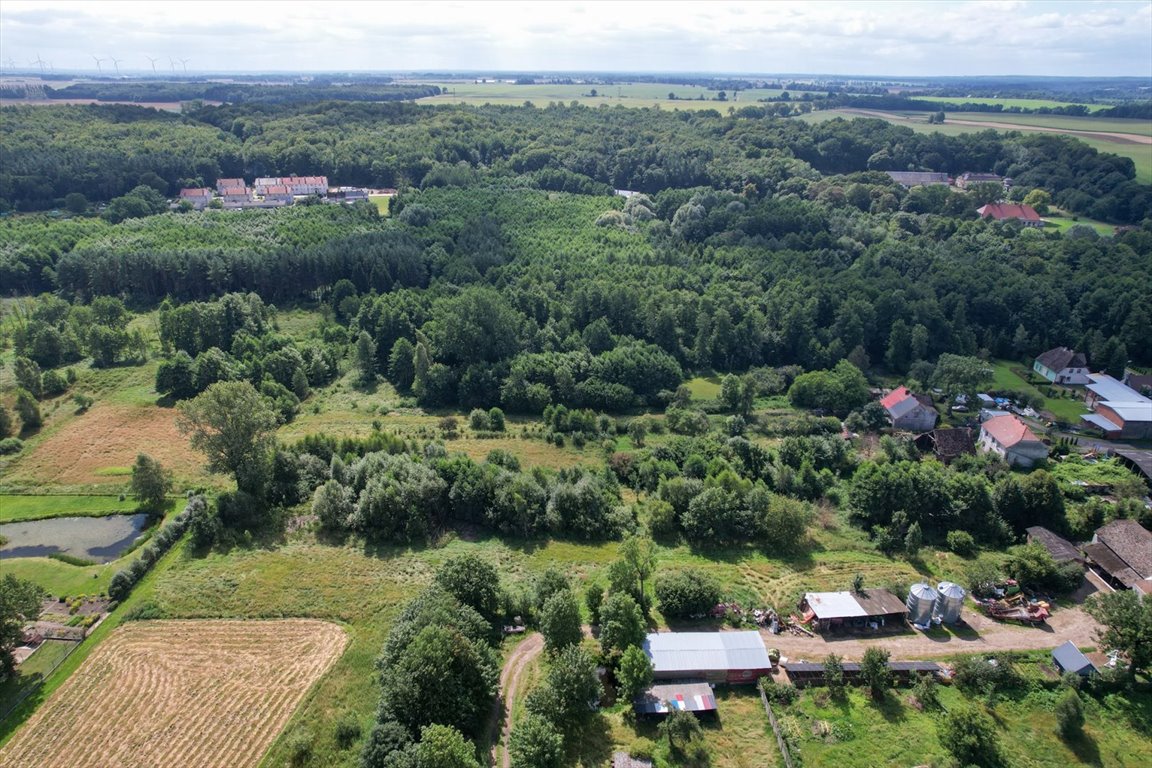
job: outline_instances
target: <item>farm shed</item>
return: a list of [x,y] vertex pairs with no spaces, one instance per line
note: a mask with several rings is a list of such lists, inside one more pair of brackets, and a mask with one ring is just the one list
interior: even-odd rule
[[806,593],[801,605],[805,620],[814,619],[819,629],[823,630],[840,628],[875,629],[892,624],[902,626],[908,613],[907,606],[896,596],[885,589],[868,589],[858,592],[840,592]]
[[642,648],[652,661],[655,680],[699,679],[711,683],[753,683],[759,678],[769,673],[772,666],[762,638],[756,630],[735,632],[706,632],[696,633],[682,632],[650,633]]
[[914,442],[918,449],[925,452],[930,451],[942,462],[946,464],[959,456],[967,454],[975,454],[975,437],[971,428],[947,428],[933,430],[917,436]]
[[1084,558],[1076,546],[1043,526],[1033,526],[1026,529],[1027,538],[1029,542],[1037,542],[1045,548],[1057,563],[1072,562],[1084,563]]
[[1142,581],[1152,580],[1152,533],[1143,527],[1135,520],[1118,519],[1096,530],[1092,543],[1085,545],[1084,552],[1094,570],[1115,586],[1134,588]]
[[1081,676],[1086,676],[1096,673],[1097,670],[1090,660],[1081,653],[1072,641],[1068,641],[1055,649],[1051,653],[1053,661],[1061,673],[1073,672]]
[[1117,448],[1112,451],[1120,462],[1132,470],[1141,474],[1147,483],[1152,483],[1152,451],[1126,448]]
[[672,708],[692,712],[708,712],[717,710],[716,700],[711,687],[708,683],[700,681],[688,681],[686,682],[654,685],[634,701],[634,708],[638,714],[667,714]]
[[[825,681],[823,664],[812,662],[794,662],[783,665],[792,684],[798,688],[813,685],[824,685]],[[938,663],[918,661],[889,661],[888,666],[895,682],[908,682],[920,673],[936,675],[942,674],[943,669]],[[845,681],[849,683],[857,681],[860,675],[860,664],[855,662],[846,662],[842,664]]]

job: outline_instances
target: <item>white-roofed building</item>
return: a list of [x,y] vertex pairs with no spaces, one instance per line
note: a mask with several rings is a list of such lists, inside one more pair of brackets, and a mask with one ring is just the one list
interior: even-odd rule
[[753,683],[770,672],[772,666],[762,637],[758,631],[739,631],[735,632],[670,632],[649,634],[642,648],[653,663],[654,680],[700,679],[712,683]]
[[1105,437],[1112,439],[1152,439],[1152,400],[1106,374],[1089,374],[1090,382],[1086,387],[1086,405],[1094,412],[1080,417],[1085,423],[1100,430]]

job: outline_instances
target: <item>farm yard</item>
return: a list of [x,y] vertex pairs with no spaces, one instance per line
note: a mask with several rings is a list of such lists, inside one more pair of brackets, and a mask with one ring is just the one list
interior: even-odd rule
[[62,765],[123,766],[131,763],[158,766],[215,765],[254,766],[309,690],[340,655],[347,641],[344,631],[332,623],[302,620],[258,621],[138,622],[121,627],[106,640],[0,751],[0,762],[11,765],[47,762]]

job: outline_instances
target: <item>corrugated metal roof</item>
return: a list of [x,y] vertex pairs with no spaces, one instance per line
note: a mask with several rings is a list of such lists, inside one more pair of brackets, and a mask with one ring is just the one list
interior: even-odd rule
[[1100,414],[1093,413],[1080,416],[1083,421],[1087,422],[1107,432],[1120,431],[1123,427],[1112,422]]
[[1106,408],[1126,422],[1152,422],[1152,402],[1144,401],[1107,401],[1099,403],[1098,407]]
[[693,633],[682,632],[650,633],[642,647],[652,660],[655,673],[679,672],[701,672],[711,670],[756,669],[770,668],[771,664],[763,640],[758,632],[752,631],[735,632]]
[[1134,402],[1152,402],[1152,401],[1107,374],[1088,374],[1091,381],[1085,388],[1098,395],[1100,399],[1107,401]]
[[707,682],[686,682],[656,685],[637,698],[634,704],[636,711],[647,714],[664,714],[673,709],[695,712],[716,710],[717,706],[712,689]]
[[869,614],[860,605],[851,592],[827,592],[825,593],[806,593],[805,599],[817,618],[823,619],[830,618],[846,618],[867,616]]
[[1064,671],[1078,672],[1088,667],[1095,669],[1090,660],[1088,659],[1080,652],[1072,641],[1068,641],[1063,644],[1052,651],[1052,657]]

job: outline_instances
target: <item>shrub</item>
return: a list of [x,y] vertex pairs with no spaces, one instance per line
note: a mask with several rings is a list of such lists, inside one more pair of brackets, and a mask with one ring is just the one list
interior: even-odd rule
[[335,740],[341,749],[347,749],[360,738],[362,732],[360,723],[354,714],[349,712],[344,714],[336,724],[335,733]]
[[1080,735],[1085,721],[1082,702],[1076,690],[1068,688],[1057,703],[1055,709],[1057,720],[1058,733],[1065,739],[1072,739]]
[[796,701],[799,696],[799,690],[791,685],[783,685],[770,678],[765,677],[760,679],[760,686],[769,702],[775,704],[786,706]]
[[720,586],[712,579],[699,571],[677,571],[661,575],[656,581],[655,590],[660,609],[666,618],[687,618],[705,615],[720,601]]
[[950,531],[947,535],[946,540],[948,548],[954,553],[962,557],[967,558],[973,557],[976,553],[976,546],[975,541],[971,534],[965,531]]
[[24,443],[20,438],[10,437],[0,440],[0,455],[8,455],[18,453],[22,450]]

